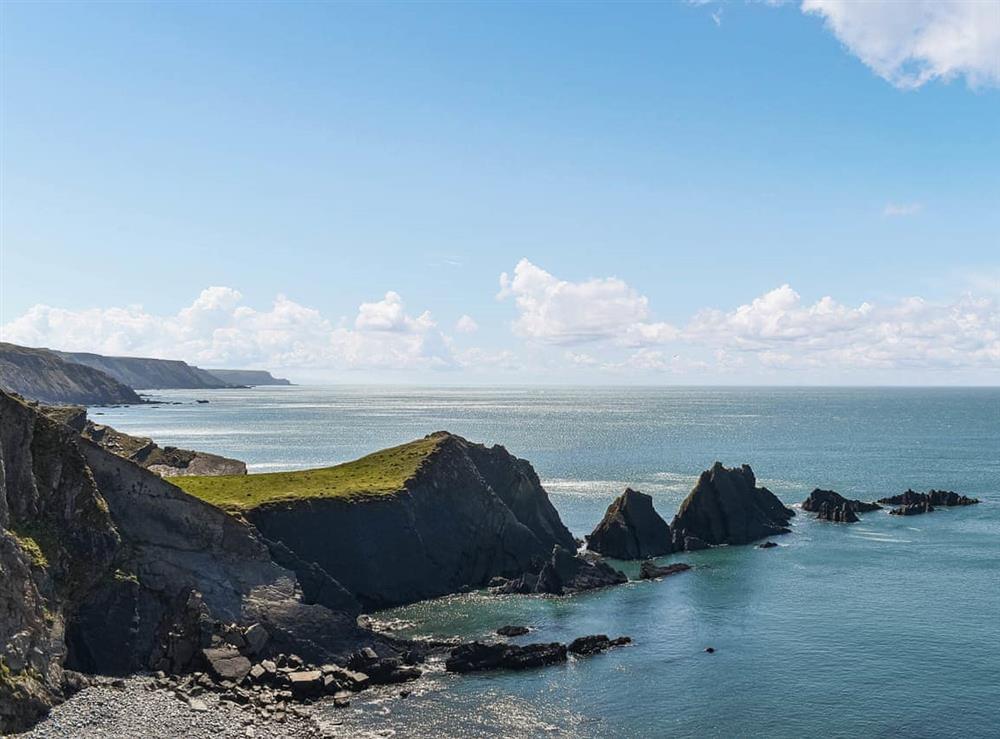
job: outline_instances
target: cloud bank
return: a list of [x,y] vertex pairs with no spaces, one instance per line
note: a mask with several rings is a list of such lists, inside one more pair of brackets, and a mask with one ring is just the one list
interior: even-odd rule
[[[650,299],[619,277],[599,277],[576,281],[559,278],[524,258],[500,278],[499,299],[514,311],[509,334],[490,337],[491,348],[461,346],[452,335],[444,333],[429,312],[409,313],[401,295],[389,290],[381,299],[362,303],[353,317],[334,320],[281,294],[266,309],[254,309],[231,287],[208,287],[176,314],[156,315],[138,306],[70,310],[39,304],[0,328],[3,340],[27,345],[112,354],[183,359],[202,366],[316,370],[320,373],[354,370],[451,371],[492,369],[551,378],[552,372],[585,373],[589,377],[671,377],[794,381],[845,375],[890,377],[899,372],[936,381],[966,372],[987,378],[1000,368],[1000,290],[965,295],[946,303],[914,297],[888,302],[867,301],[851,306],[828,296],[808,302],[787,283],[736,306],[705,306],[677,324],[654,320]],[[481,333],[472,317],[462,313],[453,330],[467,337]]]
[[970,88],[1000,86],[1000,2],[989,0],[804,0],[801,5],[802,12],[821,17],[829,29],[848,50],[881,77],[900,89],[915,89],[935,79],[947,81],[962,76]]

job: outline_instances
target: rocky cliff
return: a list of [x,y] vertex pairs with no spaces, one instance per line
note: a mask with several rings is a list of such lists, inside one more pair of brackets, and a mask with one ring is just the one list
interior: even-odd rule
[[730,469],[717,462],[712,468],[702,473],[692,491],[682,503],[671,524],[674,551],[700,549],[710,545],[733,544],[745,544],[774,535],[789,533],[787,525],[794,513],[792,509],[785,507],[775,495],[765,488],[757,487],[754,473],[748,465]]
[[143,402],[131,387],[94,368],[67,361],[47,350],[29,348],[0,342],[0,389],[18,394],[26,398],[46,403],[77,403],[87,405],[105,405],[139,403]]
[[270,372],[261,370],[208,369],[204,371],[231,385],[248,386],[261,386],[272,385],[287,386],[292,384],[288,379],[273,377]]
[[87,366],[98,370],[135,389],[207,389],[228,387],[232,385],[211,373],[178,360],[168,360],[151,358],[106,356],[92,353],[54,351],[54,353],[66,361]]
[[[140,669],[189,670],[205,662],[204,650],[216,647],[224,624],[258,624],[269,634],[268,649],[293,651],[316,663],[344,657],[360,645],[385,641],[354,624],[358,603],[323,570],[284,551],[282,565],[271,555],[275,545],[264,540],[252,526],[192,497],[152,473],[106,451],[10,395],[0,393],[0,733],[23,728],[63,696],[63,668],[119,675]],[[300,569],[309,579],[298,579]]]
[[131,436],[106,425],[97,424],[87,419],[86,408],[79,406],[40,406],[39,410],[48,417],[70,426],[84,437],[105,449],[163,477],[198,475],[244,475],[247,471],[245,462],[205,452],[182,449],[170,446],[160,447],[151,438]]
[[230,478],[190,478],[178,483],[209,500],[238,510],[269,539],[281,543],[303,560],[317,564],[368,607],[384,607],[438,596],[488,584],[493,576],[515,577],[530,569],[537,570],[557,544],[575,550],[575,541],[560,520],[530,465],[497,446],[489,448],[443,432],[331,469]]
[[654,509],[651,496],[628,488],[608,508],[601,522],[587,538],[588,549],[618,559],[642,559],[664,555],[672,552],[672,539],[669,526]]

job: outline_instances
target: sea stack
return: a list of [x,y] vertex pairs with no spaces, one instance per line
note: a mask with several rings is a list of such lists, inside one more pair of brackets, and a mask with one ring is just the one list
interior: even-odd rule
[[645,559],[670,553],[672,549],[670,527],[653,507],[651,496],[632,489],[628,487],[608,508],[601,522],[587,538],[588,549],[606,556],[624,560]]
[[711,469],[703,472],[692,491],[682,503],[671,525],[674,551],[703,549],[709,546],[725,544],[741,545],[779,534],[790,533],[787,525],[794,513],[766,488],[756,486],[756,478],[751,468],[745,464],[738,468],[727,468],[717,461]]

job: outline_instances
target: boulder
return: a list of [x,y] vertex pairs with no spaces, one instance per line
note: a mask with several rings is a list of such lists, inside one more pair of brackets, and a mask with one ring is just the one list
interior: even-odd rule
[[771,541],[766,541],[757,546],[759,547],[757,548],[764,549],[774,548],[780,546],[776,543]]
[[241,682],[250,672],[252,668],[250,661],[235,648],[230,646],[223,646],[214,648],[202,649],[202,656],[209,672],[219,681],[229,681],[235,683]]
[[670,527],[653,508],[652,497],[628,487],[608,508],[601,522],[587,538],[588,549],[610,557],[627,560],[660,556],[672,552]]
[[293,694],[298,699],[322,696],[324,689],[323,673],[318,670],[309,670],[307,671],[296,671],[288,674],[287,678]]
[[787,524],[795,512],[782,504],[776,496],[764,487],[757,487],[754,473],[748,465],[730,469],[717,462],[711,469],[703,472],[692,491],[682,503],[671,525],[674,550],[689,550],[724,544],[747,544],[759,539],[789,532]]
[[665,577],[680,573],[691,569],[691,565],[684,563],[675,563],[664,566],[659,566],[650,560],[646,560],[640,566],[639,575],[640,579],[656,579]]
[[251,655],[257,655],[264,649],[269,639],[269,635],[266,629],[257,622],[248,627],[243,634],[245,645],[245,651]]

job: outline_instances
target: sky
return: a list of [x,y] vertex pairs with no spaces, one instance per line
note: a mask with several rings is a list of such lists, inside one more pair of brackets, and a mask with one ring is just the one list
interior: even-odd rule
[[265,368],[300,382],[476,384],[997,384],[1000,374],[1000,3],[990,1],[591,3],[21,3],[6,0],[0,6],[0,339],[32,346],[183,359],[199,366]]

